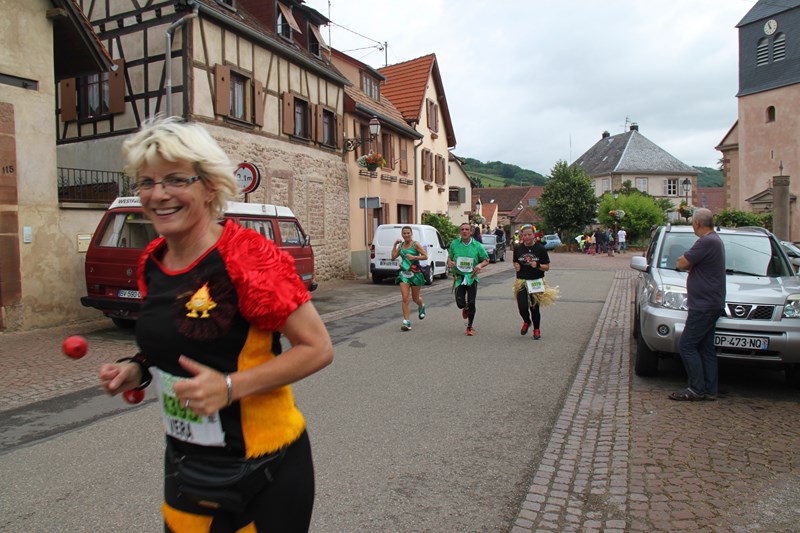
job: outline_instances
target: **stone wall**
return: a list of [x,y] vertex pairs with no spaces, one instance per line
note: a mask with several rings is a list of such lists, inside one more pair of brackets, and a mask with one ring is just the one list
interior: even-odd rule
[[291,208],[306,231],[311,237],[315,255],[315,277],[317,281],[340,278],[348,272],[350,265],[350,240],[349,209],[347,170],[340,153],[327,152],[305,146],[209,125],[208,129],[235,164],[245,161],[255,164],[261,172],[261,184],[256,190],[240,200],[252,203],[265,203],[283,205]]

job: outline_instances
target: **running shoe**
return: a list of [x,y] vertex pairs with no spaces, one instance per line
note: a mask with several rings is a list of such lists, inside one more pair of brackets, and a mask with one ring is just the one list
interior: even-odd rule
[[426,314],[426,306],[423,302],[422,306],[419,307],[418,312],[418,318],[421,320],[425,318]]
[[541,338],[541,334],[539,329],[534,329],[533,336],[534,340],[537,340]]
[[520,332],[521,335],[526,335],[529,329],[530,325],[530,323],[524,322],[522,326]]
[[466,320],[469,318],[469,313],[467,308],[463,308],[465,309],[462,309],[462,317],[465,321]]
[[401,331],[407,331],[411,330],[411,325],[410,320],[404,320],[402,323],[401,327]]
[[474,336],[475,332],[474,328],[471,326],[467,326],[466,331],[466,335],[469,336]]

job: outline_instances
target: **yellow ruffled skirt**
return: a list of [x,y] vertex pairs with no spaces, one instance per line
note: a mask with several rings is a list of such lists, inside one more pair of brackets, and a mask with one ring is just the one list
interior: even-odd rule
[[[544,292],[529,294],[532,305],[547,306],[553,304],[559,297],[559,286],[551,287],[545,279],[544,284],[545,289]],[[521,290],[527,290],[525,284],[526,280],[522,279],[516,279],[514,285],[514,297],[516,298],[517,293]]]

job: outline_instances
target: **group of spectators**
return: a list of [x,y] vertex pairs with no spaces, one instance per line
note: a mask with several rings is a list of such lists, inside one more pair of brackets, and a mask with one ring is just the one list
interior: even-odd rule
[[612,228],[600,229],[584,234],[578,236],[580,250],[588,254],[605,254],[612,255],[615,251],[619,253],[626,253],[627,249],[627,233],[624,227],[615,232]]

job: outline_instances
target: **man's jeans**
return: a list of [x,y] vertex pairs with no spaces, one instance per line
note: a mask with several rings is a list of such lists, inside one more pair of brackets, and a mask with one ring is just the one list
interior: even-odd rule
[[718,391],[718,361],[714,346],[714,336],[716,320],[721,316],[721,310],[693,310],[689,309],[686,324],[679,343],[680,354],[688,376],[688,387],[697,394],[704,394],[716,395]]
[[626,245],[626,241],[620,241],[619,244],[619,252],[624,253],[625,253],[627,248]]

